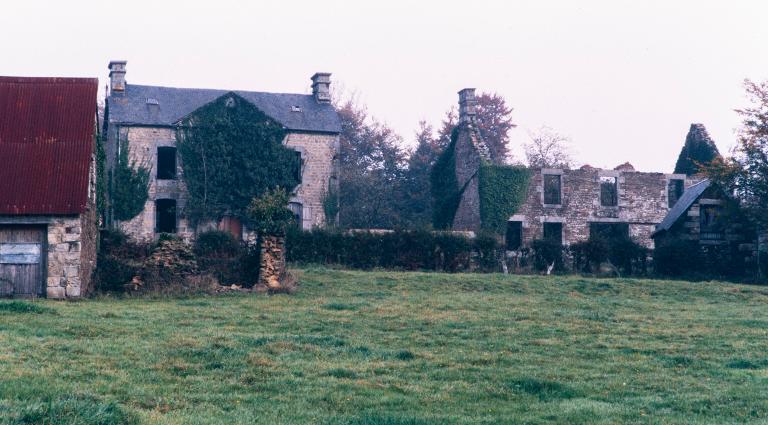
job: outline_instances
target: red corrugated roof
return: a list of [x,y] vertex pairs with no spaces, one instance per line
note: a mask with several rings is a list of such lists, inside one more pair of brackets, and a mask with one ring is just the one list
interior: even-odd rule
[[95,143],[94,138],[98,80],[89,78],[54,78],[0,77],[0,215],[79,214],[85,210],[88,192],[89,166]]

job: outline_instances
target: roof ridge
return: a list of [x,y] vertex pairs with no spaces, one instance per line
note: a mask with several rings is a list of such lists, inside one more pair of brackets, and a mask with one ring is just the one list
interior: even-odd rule
[[253,90],[235,89],[222,89],[212,88],[190,87],[181,87],[157,85],[138,84],[126,83],[126,87],[134,86],[133,87],[166,89],[181,90],[191,90],[204,91],[228,93],[230,92],[237,93],[250,93],[274,95],[282,95],[303,96],[312,97],[311,94],[280,92],[257,91]]

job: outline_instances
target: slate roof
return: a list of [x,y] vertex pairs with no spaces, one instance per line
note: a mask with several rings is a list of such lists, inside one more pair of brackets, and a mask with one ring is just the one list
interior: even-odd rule
[[0,215],[74,215],[85,211],[87,203],[90,164],[95,143],[96,115],[98,80],[94,78],[50,78],[0,77]]
[[[257,92],[210,89],[195,89],[127,84],[124,93],[114,93],[108,97],[107,102],[109,110],[109,122],[115,124],[166,126],[172,126],[194,111],[228,93],[234,93],[252,103],[263,112],[280,123],[288,130],[330,133],[337,133],[341,131],[340,121],[337,113],[331,104],[317,102],[312,95]],[[156,102],[157,106],[148,105]]]
[[685,190],[682,195],[669,211],[660,224],[656,225],[655,235],[663,231],[669,230],[688,209],[704,192],[710,185],[710,180],[706,179],[693,185]]

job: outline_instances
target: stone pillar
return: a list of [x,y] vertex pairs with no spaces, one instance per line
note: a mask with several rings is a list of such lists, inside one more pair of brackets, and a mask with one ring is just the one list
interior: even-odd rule
[[282,284],[281,280],[285,272],[285,236],[259,235],[260,251],[260,262],[259,279],[258,284],[266,286],[271,291],[281,288]]

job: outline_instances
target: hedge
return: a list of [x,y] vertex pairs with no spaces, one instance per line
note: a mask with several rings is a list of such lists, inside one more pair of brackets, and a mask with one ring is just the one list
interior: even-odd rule
[[286,243],[286,257],[288,261],[301,264],[316,264],[337,265],[357,269],[372,269],[376,268],[406,270],[424,270],[452,272],[473,270],[486,271],[496,271],[500,264],[498,260],[501,246],[495,238],[488,236],[480,236],[471,239],[465,236],[443,232],[432,232],[424,230],[398,230],[384,233],[324,230],[317,229],[309,231],[292,230],[288,233]]

